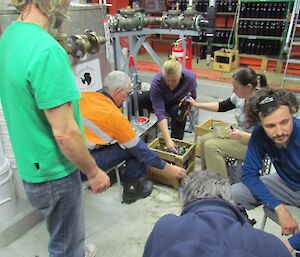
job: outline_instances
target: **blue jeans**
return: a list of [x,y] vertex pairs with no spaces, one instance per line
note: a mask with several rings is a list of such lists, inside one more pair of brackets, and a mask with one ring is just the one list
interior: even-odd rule
[[92,150],[91,153],[97,164],[102,170],[107,170],[115,166],[125,160],[126,162],[125,174],[123,175],[123,179],[134,179],[140,177],[144,177],[147,173],[147,164],[141,160],[137,158],[132,154],[131,154],[129,149],[122,149],[116,142],[116,144],[99,149]]
[[81,184],[80,175],[77,170],[68,176],[61,179],[40,183],[30,183],[23,181],[26,193],[30,202],[33,207],[40,210],[45,218],[48,231],[50,235],[50,239],[48,245],[49,257],[84,257],[84,243],[85,238],[84,225],[84,212],[82,204]]

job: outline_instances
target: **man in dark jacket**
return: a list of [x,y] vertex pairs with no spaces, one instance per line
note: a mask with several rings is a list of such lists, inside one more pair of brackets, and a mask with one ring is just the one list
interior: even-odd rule
[[191,172],[184,180],[183,205],[183,210],[180,216],[169,214],[162,217],[155,225],[146,243],[143,257],[196,257],[207,257],[211,256],[215,257],[219,256],[226,257],[269,257],[284,257],[291,256],[288,250],[282,242],[275,236],[260,230],[254,228],[246,221],[235,206],[230,201],[230,186],[228,180],[220,177],[214,173],[210,172]]

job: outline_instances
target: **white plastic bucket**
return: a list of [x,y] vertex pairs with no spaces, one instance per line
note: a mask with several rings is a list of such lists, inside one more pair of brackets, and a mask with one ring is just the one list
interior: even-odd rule
[[228,123],[223,122],[219,121],[221,122],[213,122],[213,132],[215,137],[224,139],[227,135],[228,135],[227,130]]
[[13,176],[12,178],[13,173],[11,169],[9,169],[6,171],[1,173],[4,178],[3,180],[0,180],[0,223],[1,223],[7,220],[13,216],[14,216],[16,209],[16,199],[14,189]]

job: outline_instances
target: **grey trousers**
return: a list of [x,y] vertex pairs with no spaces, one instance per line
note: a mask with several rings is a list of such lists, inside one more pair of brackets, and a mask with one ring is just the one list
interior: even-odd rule
[[239,160],[244,160],[245,155],[247,150],[247,144],[240,141],[239,140],[229,139],[216,138],[213,133],[208,133],[201,137],[201,141],[200,145],[201,151],[205,155],[201,159],[202,169],[205,170],[206,168],[210,171],[214,171],[222,176],[227,177],[227,170],[225,161],[224,157],[232,157]]
[[[262,182],[265,184],[268,189],[276,198],[284,203],[284,204],[293,206],[300,207],[300,190],[296,191],[289,188],[283,180],[279,177],[277,173],[271,173],[273,174],[266,175],[261,177]],[[233,184],[231,187],[231,195],[232,199],[235,203],[240,204],[244,207],[249,210],[262,204],[255,198],[253,196],[248,188],[242,183]]]

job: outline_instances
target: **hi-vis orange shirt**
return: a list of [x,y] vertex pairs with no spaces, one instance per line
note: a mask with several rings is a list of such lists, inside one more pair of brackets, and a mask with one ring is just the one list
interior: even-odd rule
[[85,135],[88,146],[92,149],[96,145],[106,145],[113,144],[117,142],[123,149],[127,148],[131,148],[137,145],[140,139],[135,132],[132,127],[130,123],[127,119],[110,98],[101,93],[97,92],[84,92],[79,102],[80,106],[80,110],[84,127]]

